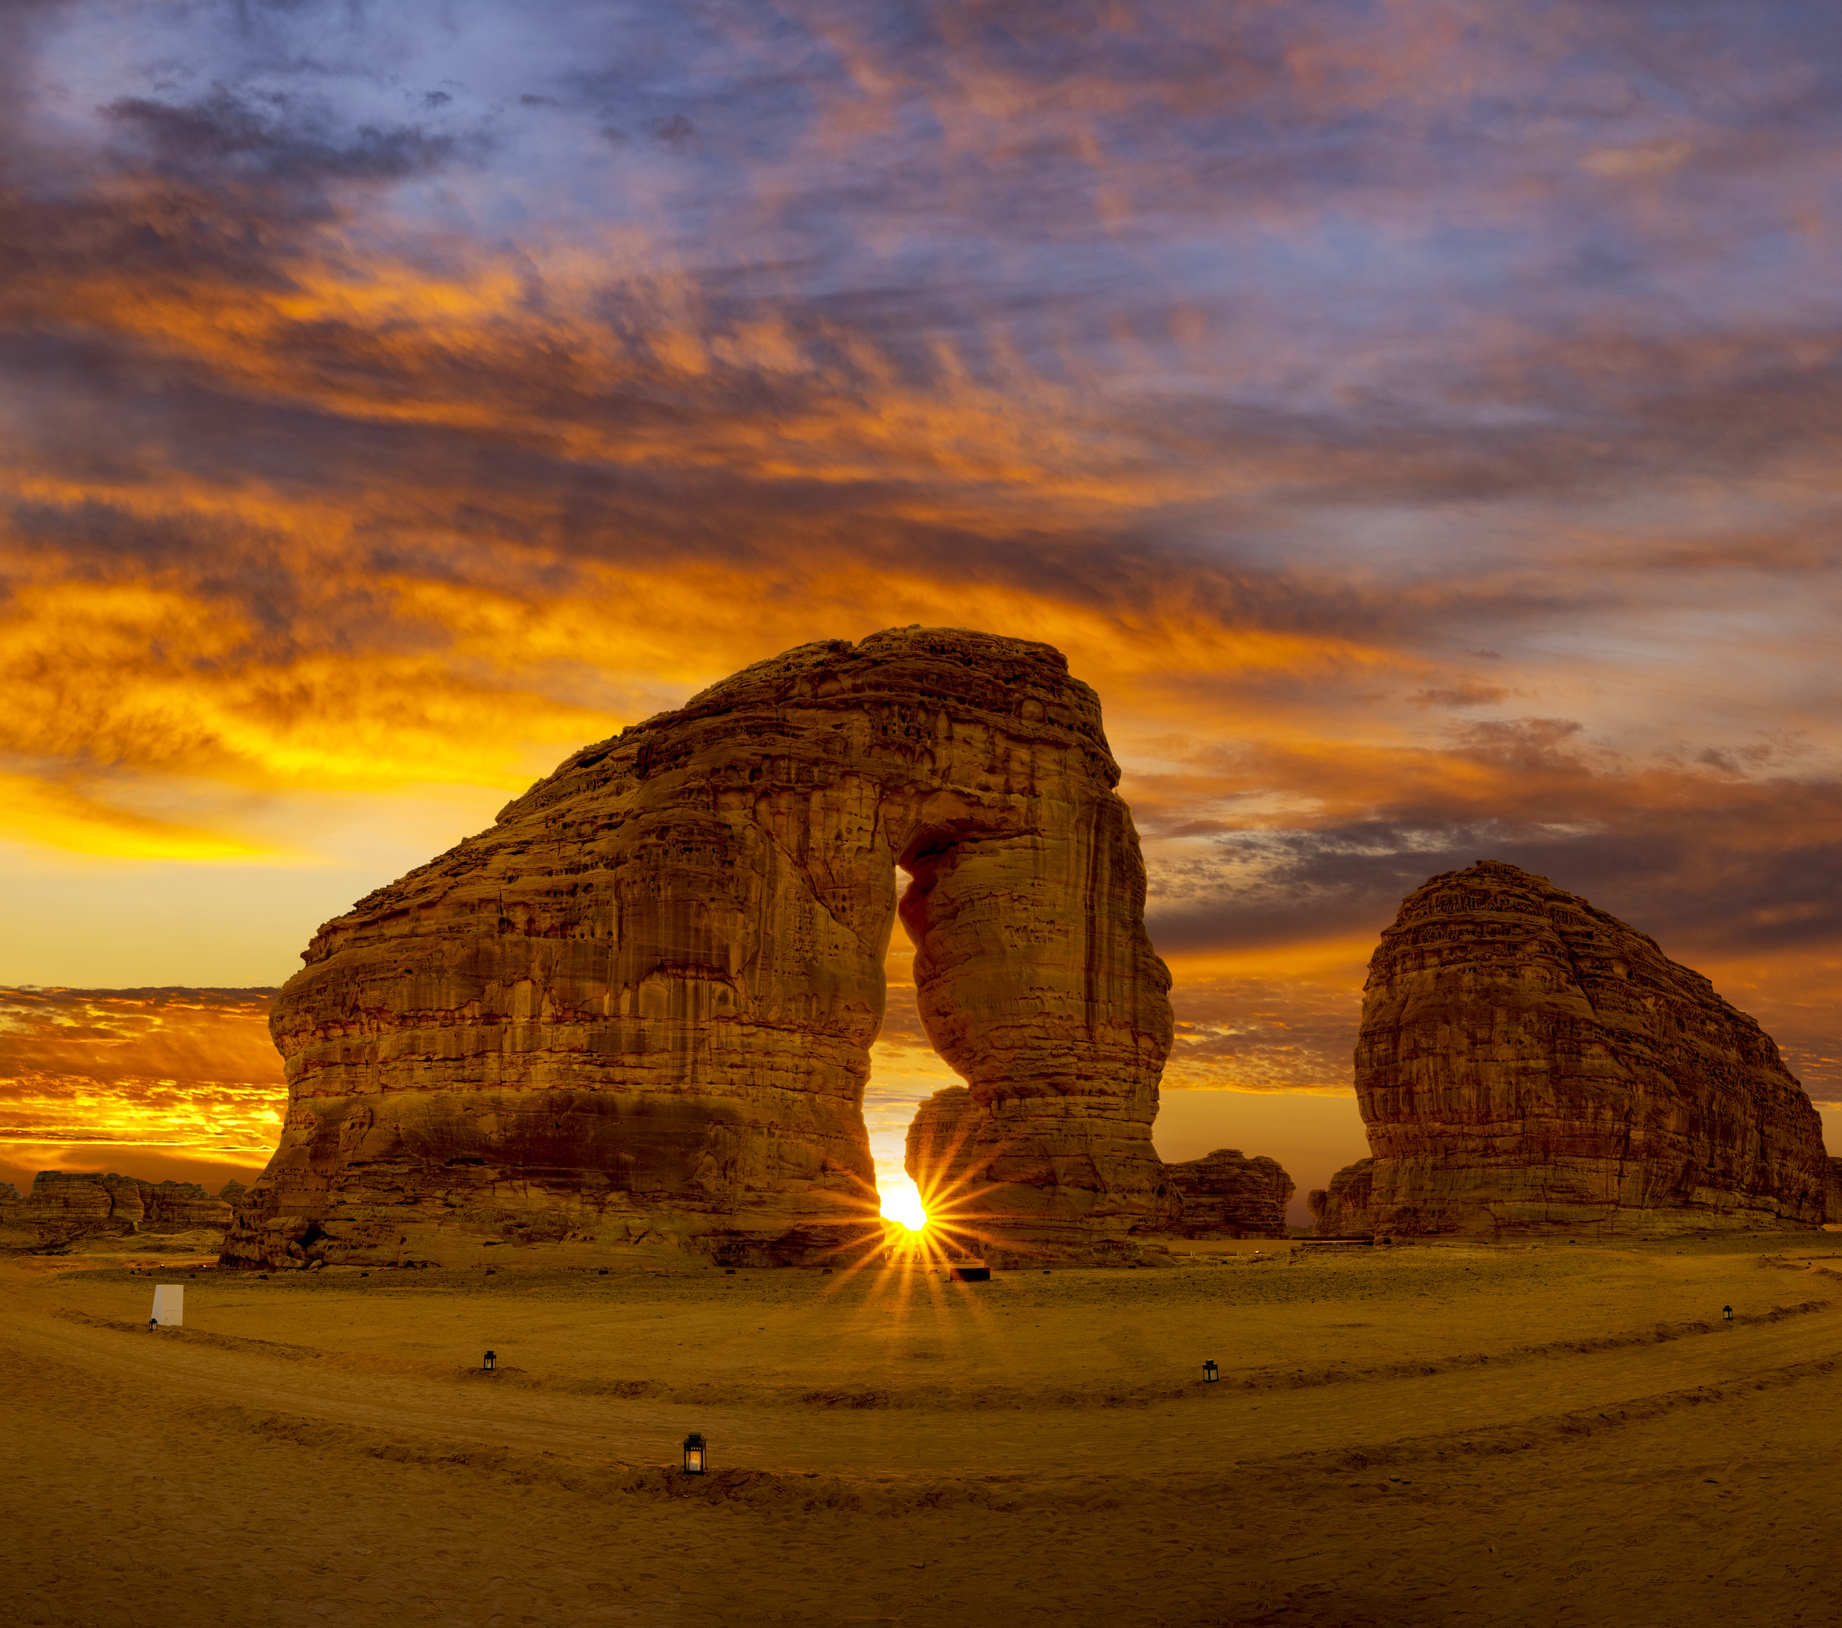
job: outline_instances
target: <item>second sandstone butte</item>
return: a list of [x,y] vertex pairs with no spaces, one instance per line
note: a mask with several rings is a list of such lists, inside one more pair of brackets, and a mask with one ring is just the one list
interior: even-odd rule
[[963,1199],[993,1244],[1071,1256],[1170,1223],[1179,1208],[1149,1140],[1169,1040],[1168,975],[1143,930],[1144,868],[1094,695],[1052,647],[960,630],[910,628],[798,647],[727,678],[684,705],[575,754],[478,834],[324,925],[274,1006],[271,1029],[285,1058],[290,1098],[280,1145],[264,1175],[239,1202],[226,1259],[277,1263],[308,1258],[486,1260],[493,1245],[545,1242],[564,1255],[657,1241],[725,1260],[792,1261],[882,1237],[861,1100],[885,1001],[883,962],[897,908],[897,867],[909,874],[899,913],[913,941],[920,1013],[937,1051],[968,1084],[957,1144],[980,1167],[979,1193],[933,1195],[943,1208]]
[[1355,1084],[1373,1155],[1311,1198],[1323,1230],[1394,1235],[1542,1230],[1599,1237],[1689,1230],[1810,1227],[1823,1222],[1825,1161],[1818,1113],[1759,1024],[1718,996],[1707,978],[1668,959],[1651,938],[1546,880],[1507,863],[1483,862],[1435,877],[1406,898],[1371,960],[1355,1062]]
[[1165,1166],[1166,1174],[1182,1199],[1182,1217],[1174,1232],[1188,1239],[1278,1237],[1286,1236],[1286,1210],[1296,1185],[1278,1162],[1266,1156],[1247,1157],[1236,1149],[1218,1149],[1198,1159]]

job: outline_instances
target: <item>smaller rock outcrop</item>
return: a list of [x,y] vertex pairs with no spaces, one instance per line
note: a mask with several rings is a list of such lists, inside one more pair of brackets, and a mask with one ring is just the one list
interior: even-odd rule
[[1365,1236],[1374,1231],[1372,1208],[1374,1159],[1364,1158],[1332,1175],[1328,1189],[1314,1190],[1307,1194],[1307,1203],[1313,1217],[1315,1232],[1321,1237],[1342,1237]]
[[93,1238],[225,1229],[231,1220],[230,1205],[211,1196],[198,1184],[167,1181],[158,1184],[114,1173],[45,1171],[36,1176],[31,1193],[17,1212],[17,1221],[31,1227],[43,1244],[67,1243]]
[[0,1254],[14,1254],[38,1247],[39,1240],[27,1220],[28,1211],[25,1197],[9,1184],[0,1187]]
[[1184,1238],[1285,1237],[1287,1208],[1296,1186],[1278,1162],[1266,1156],[1246,1157],[1239,1150],[1223,1148],[1191,1161],[1165,1165],[1165,1176],[1182,1197],[1182,1218],[1171,1231]]
[[[1724,1000],[1705,976],[1668,958],[1649,936],[1542,877],[1503,862],[1481,861],[1466,870],[1436,874],[1406,898],[1371,958],[1353,1078],[1373,1157],[1365,1228],[1392,1235],[1594,1230],[1605,1237],[1636,1237],[1692,1230],[1800,1229],[1820,1225],[1825,1212],[1825,1161],[1819,1114],[1759,1023]],[[1354,1174],[1339,1201],[1339,1226],[1353,1226]]]

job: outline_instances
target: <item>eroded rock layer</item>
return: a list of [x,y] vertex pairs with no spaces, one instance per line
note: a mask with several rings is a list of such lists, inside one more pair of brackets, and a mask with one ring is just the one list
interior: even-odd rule
[[1650,938],[1545,879],[1504,863],[1485,862],[1434,877],[1406,899],[1371,960],[1355,1062],[1355,1083],[1373,1155],[1367,1206],[1342,1206],[1379,1234],[1591,1229],[1595,1237],[1714,1228],[1809,1227],[1823,1220],[1824,1155],[1817,1112],[1758,1023],[1723,1000],[1705,977],[1669,960]]
[[64,1244],[89,1239],[224,1229],[232,1218],[231,1206],[196,1184],[167,1181],[155,1183],[116,1173],[38,1172],[29,1194],[22,1199],[10,1185],[0,1192],[0,1213],[11,1226],[30,1228],[41,1244]]
[[565,1255],[657,1242],[732,1260],[791,1260],[881,1237],[861,1098],[884,1007],[883,959],[896,910],[896,867],[910,873],[899,914],[913,939],[920,1012],[937,1050],[968,1083],[964,1143],[992,1173],[981,1203],[985,1225],[1011,1242],[1070,1249],[1174,1214],[1148,1134],[1170,1033],[1167,975],[1142,929],[1144,870],[1093,695],[1051,647],[963,631],[909,629],[800,647],[725,680],[685,705],[575,754],[478,834],[322,927],[273,1009],[272,1030],[286,1062],[291,1101],[275,1158],[239,1206],[226,1258],[274,1263],[321,1258],[486,1260],[489,1245],[544,1244]]
[[1371,1234],[1374,1230],[1372,1210],[1374,1159],[1365,1158],[1341,1169],[1332,1176],[1327,1189],[1313,1190],[1307,1194],[1307,1205],[1313,1217],[1313,1230],[1319,1237],[1347,1237]]
[[1200,1159],[1165,1165],[1165,1174],[1182,1199],[1182,1216],[1172,1231],[1185,1238],[1284,1237],[1286,1232],[1286,1210],[1296,1186],[1278,1162],[1266,1156],[1246,1157],[1237,1149],[1218,1149]]

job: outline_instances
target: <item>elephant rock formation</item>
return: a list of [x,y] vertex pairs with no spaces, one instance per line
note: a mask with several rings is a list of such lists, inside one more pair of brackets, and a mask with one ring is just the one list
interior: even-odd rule
[[668,712],[577,752],[470,839],[321,927],[274,1006],[270,1026],[286,1064],[290,1105],[271,1165],[237,1204],[226,1260],[275,1264],[323,1259],[482,1261],[489,1245],[544,1245],[552,1258],[593,1257],[635,1242],[692,1250],[727,1261],[794,1261],[883,1238],[861,1102],[885,1001],[883,962],[897,907],[897,867],[910,876],[898,910],[912,941],[920,1014],[937,1051],[966,1082],[959,1143],[988,1171],[974,1200],[977,1229],[1003,1245],[1068,1256],[1169,1223],[1177,1208],[1149,1139],[1169,1039],[1168,977],[1143,929],[1144,870],[1094,694],[1049,646],[959,630],[909,628],[803,646],[748,668]]

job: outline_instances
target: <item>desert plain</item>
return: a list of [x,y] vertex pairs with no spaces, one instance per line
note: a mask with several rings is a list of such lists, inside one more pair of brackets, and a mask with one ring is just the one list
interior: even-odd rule
[[[16,1257],[0,1267],[0,1344],[11,1422],[5,1495],[12,1620],[43,1625],[294,1624],[913,1624],[1297,1625],[1390,1628],[1832,1623],[1841,1619],[1842,1236],[1782,1233],[1701,1239],[1297,1248],[1283,1240],[1194,1248],[1166,1268],[999,1271],[988,1284],[950,1283],[925,1263],[732,1271],[664,1254],[605,1271],[546,1267],[505,1248],[503,1264],[233,1272],[173,1250]],[[161,1281],[185,1286],[184,1327],[149,1331],[152,1290]],[[709,1439],[710,1473],[684,1475],[679,1443],[693,1429]]]

